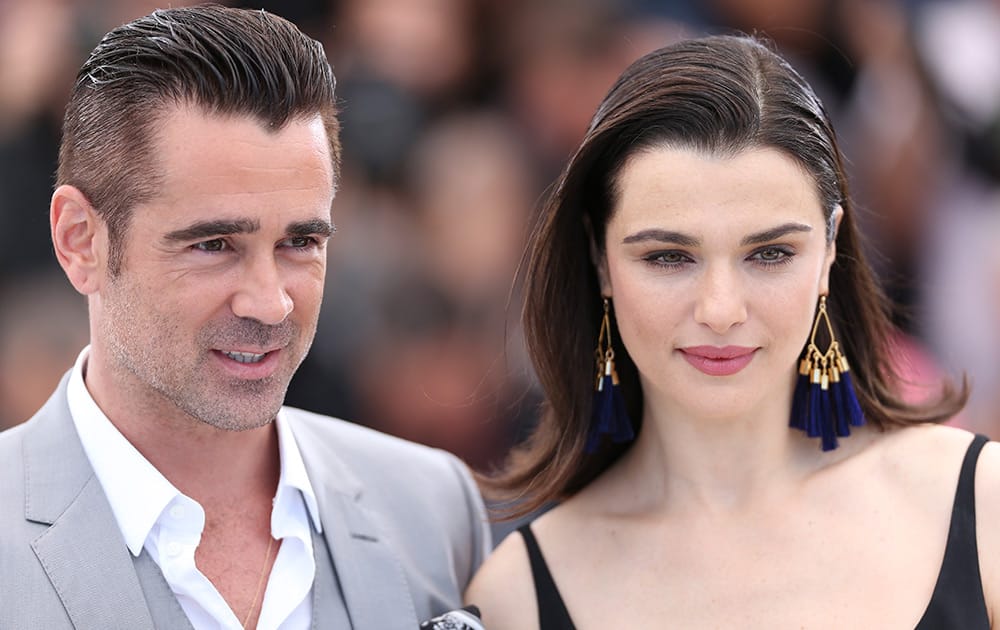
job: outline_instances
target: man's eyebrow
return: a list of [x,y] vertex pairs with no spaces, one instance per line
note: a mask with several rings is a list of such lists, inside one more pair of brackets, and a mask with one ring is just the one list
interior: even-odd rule
[[810,232],[814,228],[806,224],[791,222],[760,232],[746,236],[741,242],[742,246],[761,244],[778,239],[788,234],[802,232]]
[[260,229],[260,222],[250,219],[237,219],[233,220],[202,221],[195,223],[187,227],[167,233],[164,238],[168,241],[186,242],[227,235],[246,233],[254,233]]
[[629,244],[647,241],[654,241],[675,244],[686,247],[696,247],[700,245],[700,240],[692,236],[680,232],[658,229],[646,229],[630,235],[623,239],[623,244]]
[[291,236],[300,236],[319,235],[327,237],[331,236],[336,232],[336,228],[331,221],[320,219],[290,223],[286,230],[287,234]]

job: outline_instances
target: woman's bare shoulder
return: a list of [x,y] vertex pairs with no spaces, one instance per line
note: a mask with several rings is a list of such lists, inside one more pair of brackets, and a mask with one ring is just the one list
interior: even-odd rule
[[[953,498],[961,469],[975,436],[964,429],[942,425],[929,425],[902,429],[889,433],[884,460],[892,463],[900,473],[926,483],[934,479],[944,479]],[[1000,444],[990,441],[984,445],[978,457],[975,470],[975,491],[978,517],[996,516],[998,520],[988,521],[991,530],[1000,531],[996,525],[1000,523]],[[984,522],[981,517],[976,519],[980,522]]]
[[484,626],[492,630],[537,628],[537,605],[533,579],[526,547],[522,536],[515,531],[504,538],[494,551],[488,556],[476,574],[465,592],[464,599],[467,604],[475,605],[480,609]]
[[890,429],[882,433],[874,432],[870,444],[861,452],[854,477],[860,480],[873,492],[880,492],[888,503],[898,502],[897,507],[914,510],[913,515],[923,522],[940,521],[945,528],[949,522],[962,463],[974,436],[965,430],[941,425],[919,425]]
[[889,465],[892,470],[906,477],[912,477],[924,484],[929,478],[945,478],[950,483],[957,480],[959,470],[965,454],[974,436],[966,430],[944,425],[919,425],[901,428],[887,430],[875,444],[883,462]]

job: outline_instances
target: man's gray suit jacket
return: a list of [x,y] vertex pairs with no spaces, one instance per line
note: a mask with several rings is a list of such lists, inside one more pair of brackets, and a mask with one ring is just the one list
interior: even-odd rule
[[[314,628],[324,628],[325,609],[332,619],[346,612],[354,629],[415,629],[420,621],[461,605],[462,591],[490,548],[490,537],[481,498],[466,468],[452,455],[328,417],[286,407],[286,413],[316,495],[325,542],[335,575],[333,592],[340,597],[314,597]],[[85,454],[68,409],[65,377],[52,397],[30,421],[0,434],[0,629],[146,629],[175,627],[181,608],[146,552],[135,561],[127,548],[109,504]]]

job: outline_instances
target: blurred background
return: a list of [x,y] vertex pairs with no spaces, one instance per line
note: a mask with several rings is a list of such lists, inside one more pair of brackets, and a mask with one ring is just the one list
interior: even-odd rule
[[[343,117],[344,175],[333,210],[339,233],[331,242],[326,300],[314,348],[291,386],[288,402],[454,451],[480,471],[495,465],[534,421],[539,399],[520,341],[518,296],[510,286],[536,202],[578,144],[600,99],[628,62],[684,36],[737,31],[767,35],[813,85],[835,119],[876,269],[898,306],[899,334],[895,359],[913,382],[907,394],[918,400],[937,376],[968,374],[974,388],[970,405],[954,423],[1000,439],[1000,0],[288,0],[230,5],[261,7],[288,18],[325,44],[337,76]],[[157,8],[147,0],[0,0],[0,428],[25,420],[42,404],[87,340],[86,305],[65,280],[51,252],[47,220],[64,101],[80,64],[107,30]]]

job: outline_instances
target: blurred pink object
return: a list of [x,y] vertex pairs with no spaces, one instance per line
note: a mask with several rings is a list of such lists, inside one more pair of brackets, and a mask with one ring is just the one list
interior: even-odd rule
[[[908,403],[920,403],[932,399],[940,392],[942,380],[948,377],[929,352],[916,340],[903,332],[897,331],[892,340],[894,366],[900,381],[902,398]],[[964,414],[957,414],[945,424],[970,429],[964,421]]]

